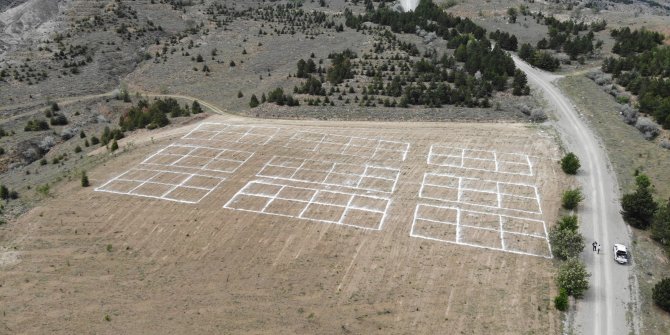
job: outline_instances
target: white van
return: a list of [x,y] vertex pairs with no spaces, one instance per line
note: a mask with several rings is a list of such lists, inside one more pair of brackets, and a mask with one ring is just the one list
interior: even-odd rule
[[614,260],[620,264],[624,264],[628,263],[628,260],[629,256],[627,252],[627,250],[625,246],[621,244],[614,244],[613,251],[614,256]]

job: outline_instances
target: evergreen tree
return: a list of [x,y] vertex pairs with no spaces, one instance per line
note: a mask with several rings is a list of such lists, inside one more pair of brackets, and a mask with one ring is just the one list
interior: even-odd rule
[[518,69],[516,69],[514,74],[513,89],[513,94],[518,96],[522,95],[526,95],[529,94],[529,88],[527,84],[527,78],[524,72]]
[[259,104],[259,102],[255,94],[252,94],[249,105],[252,108],[254,108],[258,106]]
[[191,106],[191,112],[194,114],[198,114],[203,112],[203,110],[201,106],[197,100],[194,100]]
[[89,180],[85,171],[82,171],[81,178],[81,185],[82,187],[86,187],[90,186]]
[[651,227],[651,237],[655,240],[662,244],[670,254],[670,199],[667,203],[659,207],[653,219]]

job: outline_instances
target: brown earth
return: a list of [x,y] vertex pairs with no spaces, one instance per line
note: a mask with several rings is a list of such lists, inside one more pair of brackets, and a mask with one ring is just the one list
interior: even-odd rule
[[[171,138],[140,141],[89,173],[93,187],[81,188],[78,180],[62,184],[54,190],[53,198],[0,230],[0,241],[6,241],[0,255],[0,298],[3,302],[0,332],[69,334],[73,333],[136,334],[187,333],[406,333],[513,334],[526,333],[559,334],[561,326],[558,312],[553,308],[552,298],[556,293],[551,259],[410,237],[416,203],[446,206],[545,221],[549,227],[557,219],[559,194],[566,181],[555,163],[560,154],[557,145],[543,130],[523,124],[401,123],[262,121],[219,116],[206,119],[210,122],[277,127],[281,130],[265,145],[179,138],[194,126],[188,126]],[[369,229],[223,208],[248,181],[287,182],[255,176],[274,155],[358,165],[372,164],[399,170],[399,178],[391,194],[351,188],[292,182],[302,187],[390,198],[390,203],[380,230]],[[94,191],[112,178],[141,163],[149,155],[174,142],[254,152],[253,156],[232,173],[213,173],[227,179],[196,204]],[[542,214],[530,214],[475,205],[429,201],[418,197],[424,172],[457,174],[464,177],[531,184],[538,186]],[[369,159],[323,151],[305,151],[303,146],[284,147],[298,131],[384,139],[411,143],[406,161],[392,157]],[[431,145],[437,143],[454,147],[528,154],[533,164],[533,176],[486,172],[488,161],[471,159],[467,169],[430,166],[425,162]],[[505,242],[509,248],[529,248],[521,235]],[[480,236],[464,236],[486,244],[497,237],[482,229]],[[479,203],[485,196],[470,192],[468,201]],[[463,217],[473,225],[485,223]],[[359,218],[367,224],[370,217]]]

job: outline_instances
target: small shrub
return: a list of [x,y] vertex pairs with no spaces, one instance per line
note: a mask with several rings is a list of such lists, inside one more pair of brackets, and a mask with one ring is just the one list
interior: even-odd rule
[[107,252],[112,252],[113,248],[112,244],[108,244],[106,247]]
[[50,191],[50,187],[48,184],[44,184],[37,187],[36,190],[38,193],[44,196],[48,196]]
[[64,115],[60,114],[54,114],[50,119],[50,124],[53,126],[60,126],[69,124],[67,119]]
[[74,150],[75,153],[80,153],[82,150],[82,148],[78,145],[77,145]]
[[81,130],[79,136],[80,134],[80,138],[82,138],[82,139],[86,137],[86,135],[84,131],[85,130]]
[[5,149],[2,147],[0,147],[0,155],[4,155],[5,153]]
[[108,322],[112,321],[111,320],[111,317],[109,315],[105,315],[104,320]]
[[644,138],[648,140],[651,140],[655,138],[660,134],[660,130],[658,125],[650,119],[645,117],[639,117],[636,122],[635,127],[642,133]]
[[119,146],[118,148],[118,144],[116,140],[117,139],[114,139],[111,146],[110,150],[113,152],[117,150],[118,150]]
[[630,125],[634,125],[637,123],[638,119],[638,111],[628,104],[624,104],[620,109],[620,113],[622,117],[624,122]]
[[562,199],[562,207],[569,210],[575,209],[578,205],[583,199],[583,196],[580,189],[571,189],[563,192]]
[[8,200],[9,198],[9,189],[4,185],[0,185],[0,199],[4,200]]
[[242,92],[240,91],[238,91],[237,97],[240,98],[242,98],[244,96]]
[[542,109],[537,108],[532,110],[530,116],[530,120],[533,122],[539,123],[543,122],[547,120],[547,116],[544,110]]
[[565,311],[568,309],[569,305],[569,301],[567,291],[563,288],[561,288],[560,291],[559,295],[557,295],[554,299],[554,305],[557,310],[561,311]]
[[655,285],[652,291],[652,297],[655,303],[661,308],[666,311],[670,312],[670,278],[666,277],[659,282]]
[[575,175],[581,166],[580,162],[578,158],[574,153],[571,152],[567,154],[561,159],[561,167],[562,169],[566,174]]
[[567,215],[569,216],[564,216],[559,220],[558,225],[559,229],[564,230],[569,230],[576,231],[579,227],[578,221],[578,217],[575,215]]
[[96,145],[100,143],[100,141],[96,136],[92,136],[91,139],[91,143],[92,145]]
[[24,131],[37,131],[48,130],[49,126],[46,120],[38,120],[34,119],[29,121],[28,122],[24,128]]

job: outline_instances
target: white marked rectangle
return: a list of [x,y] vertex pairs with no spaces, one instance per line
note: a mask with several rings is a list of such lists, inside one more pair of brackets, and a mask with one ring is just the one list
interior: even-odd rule
[[331,162],[278,156],[273,156],[255,176],[266,178],[311,183],[330,186],[337,186],[384,193],[393,193],[400,174],[399,169],[370,165],[362,165]]
[[457,207],[437,206],[419,203],[415,209],[410,236],[436,241],[514,253],[548,258],[552,258],[551,248],[548,238],[546,226],[544,221],[483,212],[464,210]]
[[225,178],[216,177],[165,170],[137,168],[132,168],[95,189],[95,191],[129,195],[186,203],[194,204],[199,202],[223,182]]
[[449,146],[435,144],[430,147],[427,159],[427,163],[431,165],[462,168],[472,170],[486,171],[507,174],[530,176],[534,176],[533,167],[529,155],[520,153],[508,153],[495,151],[453,147]]
[[404,161],[407,157],[410,145],[408,142],[386,140],[386,139],[338,135],[314,132],[309,132],[301,131],[293,135],[283,147],[326,153],[330,153],[360,157],[368,159],[383,160],[391,160]]
[[265,145],[270,142],[281,128],[250,125],[234,125],[222,123],[215,123],[203,122],[187,134],[182,137],[182,139],[189,139],[213,141],[220,141],[236,143],[244,143],[260,145]]
[[251,152],[185,144],[171,144],[150,156],[139,164],[144,165],[167,167],[177,167],[225,173],[232,173],[249,160],[255,154]]
[[512,183],[472,178],[449,174],[425,173],[419,193],[419,198],[450,202],[461,203],[495,209],[508,210],[532,214],[542,214],[540,199],[537,187],[533,185],[518,183]]
[[270,182],[261,180],[255,180],[248,183],[233,196],[223,207],[230,209],[327,223],[336,224],[371,230],[381,230],[391,201],[389,197],[365,195],[348,192],[291,186],[280,180]]

